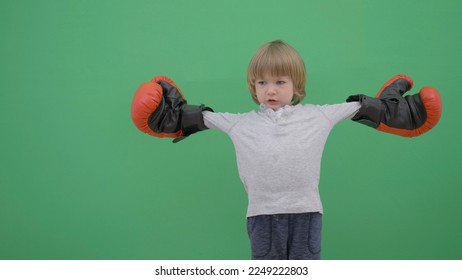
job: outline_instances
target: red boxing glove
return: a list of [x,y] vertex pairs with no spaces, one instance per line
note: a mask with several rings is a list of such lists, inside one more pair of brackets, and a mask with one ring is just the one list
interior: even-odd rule
[[153,113],[157,110],[162,111],[164,106],[163,88],[158,82],[165,81],[177,90],[178,96],[175,96],[186,103],[186,100],[181,92],[172,80],[165,76],[157,76],[149,82],[142,83],[135,93],[132,103],[131,114],[132,119],[136,127],[143,132],[156,137],[165,137],[174,138],[183,136],[182,131],[176,127],[173,128],[168,131],[156,131],[152,129],[149,124],[151,119],[153,119]]
[[175,138],[174,142],[182,139],[196,132],[207,129],[203,121],[202,111],[206,110],[211,111],[213,110],[203,105],[196,106],[188,105],[184,96],[178,87],[172,80],[165,76],[157,76],[150,81],[142,84],[136,91],[132,102],[131,115],[133,121],[136,127],[143,132],[156,137],[164,137]]
[[410,90],[413,86],[413,80],[409,77],[405,75],[396,75],[384,84],[377,94],[375,99],[364,95],[353,95],[348,98],[346,102],[357,101],[361,102],[361,107],[358,112],[352,119],[381,131],[406,137],[413,137],[418,136],[432,129],[438,122],[441,116],[442,108],[441,96],[435,88],[428,86],[421,89],[419,93],[403,97],[404,93]]

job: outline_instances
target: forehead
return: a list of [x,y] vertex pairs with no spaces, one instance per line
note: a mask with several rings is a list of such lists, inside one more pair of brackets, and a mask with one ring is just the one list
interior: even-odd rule
[[264,72],[263,74],[256,77],[257,79],[274,80],[291,80],[291,77],[288,75],[275,75],[272,73],[268,72]]

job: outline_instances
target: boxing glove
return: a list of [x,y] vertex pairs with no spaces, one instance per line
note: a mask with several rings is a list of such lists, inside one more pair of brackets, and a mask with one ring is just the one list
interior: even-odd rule
[[442,105],[441,96],[435,88],[428,86],[422,88],[419,93],[412,95],[402,96],[413,87],[413,80],[409,77],[405,75],[396,75],[384,84],[377,94],[375,98],[360,94],[349,96],[346,101],[348,102],[357,101],[361,103],[361,108],[355,115],[352,120],[369,126],[381,131],[405,137],[413,137],[418,136],[430,130],[437,124],[440,119],[442,110]]
[[174,138],[175,143],[196,132],[207,129],[204,123],[202,113],[204,111],[214,111],[212,109],[203,105],[196,106],[192,105],[188,105],[184,96],[178,87],[172,80],[165,76],[158,76],[153,78],[150,82],[143,83],[136,91],[132,102],[131,113],[132,120],[137,128],[143,132],[153,136],[162,138],[165,137]]

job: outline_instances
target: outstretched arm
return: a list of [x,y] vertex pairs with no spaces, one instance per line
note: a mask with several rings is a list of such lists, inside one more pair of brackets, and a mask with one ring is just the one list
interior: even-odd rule
[[176,138],[172,141],[175,143],[196,132],[207,129],[204,123],[202,111],[213,111],[212,109],[203,105],[196,106],[194,105],[188,105],[184,96],[176,84],[170,78],[163,76],[157,76],[150,81],[142,84],[136,91],[132,102],[131,115],[133,121],[137,128],[143,132],[156,137],[162,137]]
[[406,137],[411,137],[418,136],[432,129],[438,122],[441,116],[442,108],[441,96],[435,88],[428,86],[421,89],[419,93],[412,95],[402,96],[413,87],[413,80],[409,77],[405,75],[396,75],[383,85],[375,98],[360,94],[348,97],[347,102],[360,101],[361,107],[358,113],[351,119],[381,131]]

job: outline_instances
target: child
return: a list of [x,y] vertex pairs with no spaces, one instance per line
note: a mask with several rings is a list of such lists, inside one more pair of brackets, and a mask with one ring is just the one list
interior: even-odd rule
[[[374,108],[374,113],[383,112],[382,105],[389,101],[373,103],[377,100],[360,95],[349,97],[351,102],[332,105],[300,105],[305,95],[306,70],[303,60],[294,48],[282,41],[276,40],[263,45],[253,57],[248,67],[247,82],[253,100],[260,106],[259,110],[241,114],[217,113],[204,106],[192,106],[187,104],[183,95],[174,82],[165,77],[155,77],[148,91],[142,85],[135,96],[134,103],[148,92],[154,91],[154,103],[148,111],[152,113],[143,117],[135,114],[142,109],[132,107],[132,117],[139,128],[149,134],[160,137],[183,137],[208,128],[221,130],[231,138],[235,148],[239,174],[248,195],[247,228],[251,244],[252,259],[320,259],[322,219],[323,210],[319,192],[319,183],[321,159],[325,143],[332,128],[340,121],[354,117],[358,120],[379,123],[389,123],[389,120],[377,119],[368,112]],[[412,80],[406,76],[397,76],[391,80],[389,85],[383,91],[392,94],[395,100],[397,91],[407,91],[412,85]]]
[[248,87],[255,102],[260,105],[260,110],[242,114],[223,114],[204,111],[204,122],[207,127],[221,130],[228,134],[234,143],[240,177],[248,194],[247,226],[251,244],[253,259],[320,259],[321,246],[322,206],[318,190],[322,152],[328,135],[333,126],[340,121],[354,116],[361,106],[358,102],[319,106],[315,105],[299,105],[305,96],[305,80],[306,74],[304,62],[294,48],[281,41],[273,41],[266,44],[259,49],[249,64],[247,78]]

